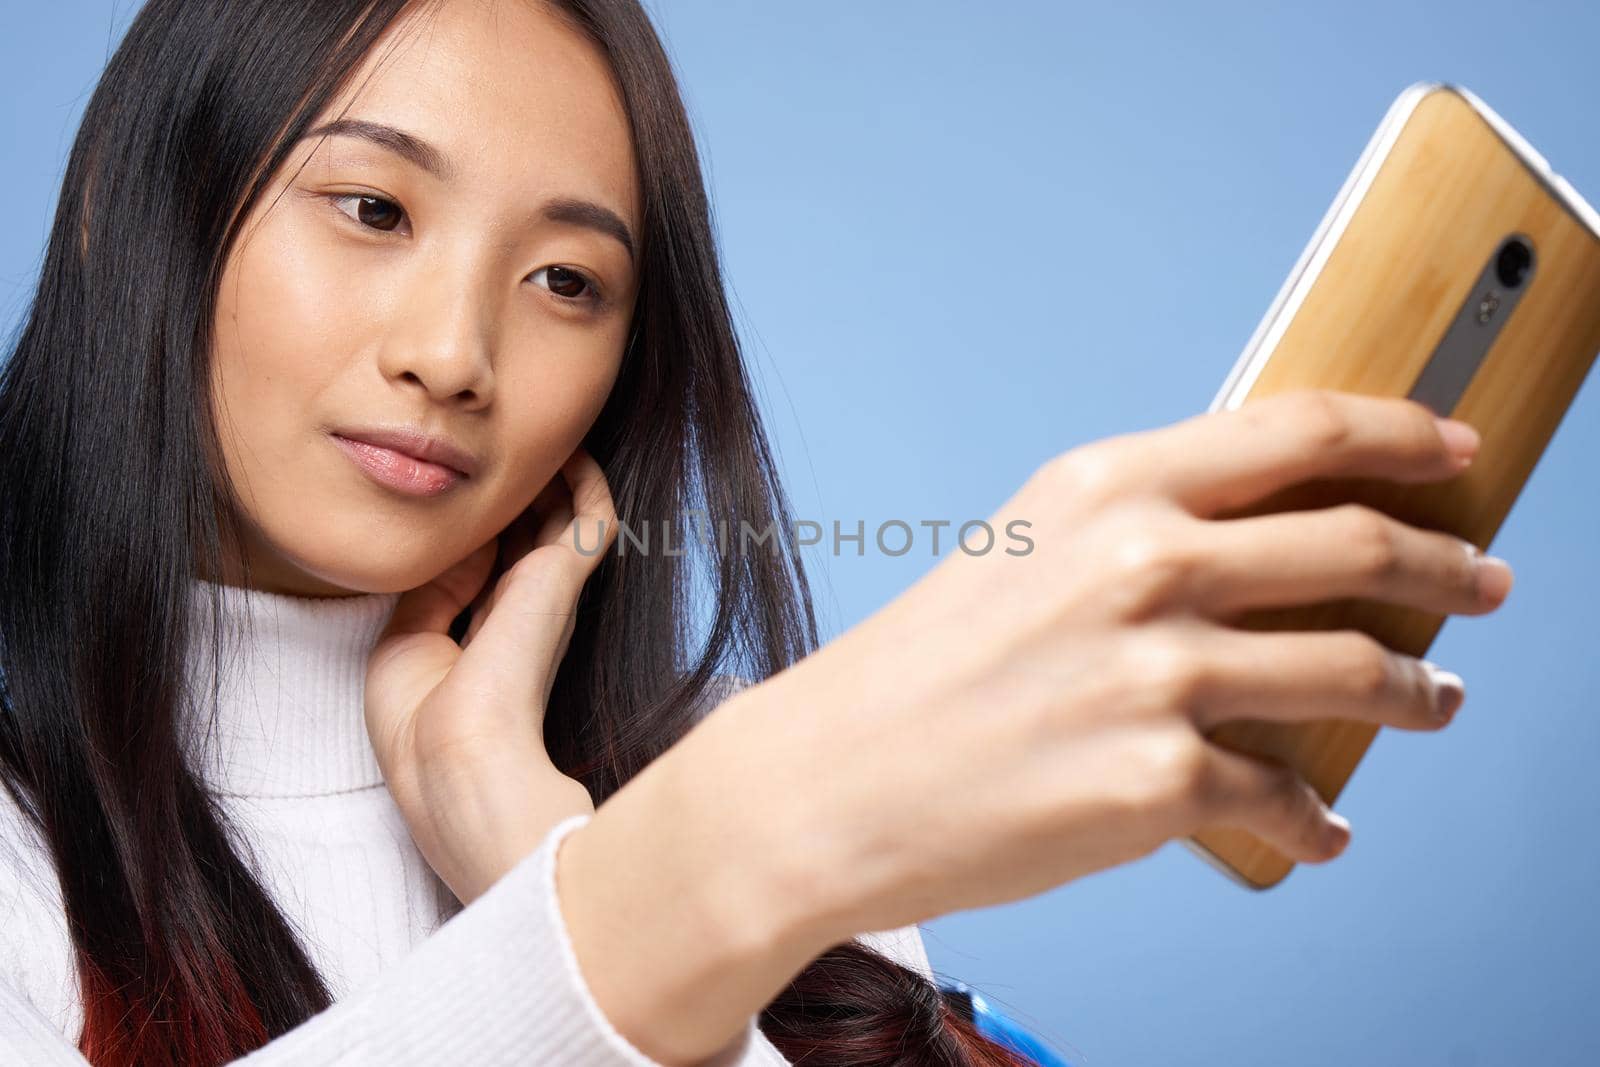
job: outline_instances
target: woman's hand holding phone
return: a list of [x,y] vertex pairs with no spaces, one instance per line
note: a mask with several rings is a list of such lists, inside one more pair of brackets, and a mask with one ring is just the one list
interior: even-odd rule
[[1438,730],[1464,697],[1459,679],[1355,631],[1254,633],[1227,626],[1227,617],[1248,608],[1354,597],[1387,600],[1434,612],[1479,615],[1498,608],[1511,587],[1510,569],[1458,537],[1409,525],[1361,504],[1220,520],[1209,517],[1304,480],[1351,476],[1415,483],[1447,480],[1469,464],[1477,435],[1408,399],[1300,389],[1159,428],[1095,441],[1049,460],[1000,509],[991,526],[1026,519],[1035,547],[1028,555],[954,553],[884,609],[792,668],[738,694],[659,762],[677,764],[705,832],[767,862],[788,931],[804,930],[815,952],[853,935],[1028,896],[1149,853],[1165,842],[1215,824],[1250,829],[1298,861],[1328,861],[1346,845],[1349,826],[1292,770],[1208,742],[1206,729],[1226,719],[1355,719],[1410,730]]
[[[1505,599],[1512,575],[1459,537],[1414,527],[1361,505],[1223,519],[1213,517],[1308,479],[1356,476],[1420,483],[1450,479],[1469,463],[1476,435],[1407,399],[1305,389],[1082,446],[1045,463],[991,518],[992,527],[1025,520],[1034,546],[1027,555],[954,553],[878,613],[794,666],[737,694],[605,802],[557,853],[557,883],[574,950],[600,1008],[619,1030],[661,1062],[691,1063],[716,1052],[812,957],[853,935],[1022,898],[1150,853],[1165,842],[1215,824],[1249,828],[1300,862],[1332,859],[1348,840],[1347,828],[1295,772],[1208,742],[1207,728],[1230,719],[1354,718],[1416,731],[1441,728],[1461,701],[1460,682],[1357,631],[1253,633],[1227,626],[1228,617],[1250,608],[1352,597],[1384,599],[1440,613],[1487,614]],[[480,588],[489,556],[413,600],[369,678],[369,727],[390,746],[384,769],[424,852],[465,900],[494,880],[567,811],[558,789],[583,790],[547,765],[540,717],[486,724],[485,708],[540,707],[566,639],[539,612],[568,613],[594,562],[553,544],[534,565],[509,570],[481,626],[460,649],[444,630]],[[483,847],[483,782],[517,783],[490,823],[531,826],[510,846]],[[423,774],[428,752],[478,752],[484,759],[434,759],[455,772]],[[573,493],[606,513],[591,473]],[[546,663],[549,671],[497,673],[494,664]]]
[[1442,727],[1463,695],[1459,683],[1359,632],[1251,633],[1225,622],[1249,607],[1358,596],[1395,601],[1442,613],[1485,614],[1504,601],[1512,575],[1463,539],[1414,527],[1359,505],[1227,519],[1212,517],[1311,478],[1361,476],[1415,483],[1442,481],[1464,470],[1477,443],[1470,427],[1440,422],[1413,400],[1305,389],[1082,446],[1045,463],[989,520],[995,529],[1024,519],[1035,547],[1026,555],[954,553],[882,610],[797,664],[735,695],[616,793],[564,843],[555,859],[562,906],[596,1001],[620,1030],[662,1063],[699,1063],[717,1051],[808,962],[837,942],[956,911],[1020,899],[1152,852],[1164,842],[1214,824],[1250,828],[1299,860],[1329,860],[1347,843],[1347,828],[1296,773],[1208,742],[1207,727],[1228,719],[1354,718],[1419,731]]

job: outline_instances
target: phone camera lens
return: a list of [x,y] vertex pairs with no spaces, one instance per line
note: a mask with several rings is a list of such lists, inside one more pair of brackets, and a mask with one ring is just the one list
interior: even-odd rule
[[1524,241],[1518,238],[1512,238],[1501,247],[1496,260],[1496,274],[1501,285],[1512,290],[1519,287],[1525,279],[1532,260],[1532,251]]

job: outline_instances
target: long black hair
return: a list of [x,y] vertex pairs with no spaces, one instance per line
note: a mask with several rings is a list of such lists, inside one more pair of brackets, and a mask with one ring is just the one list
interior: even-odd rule
[[[411,0],[151,0],[133,21],[98,83],[73,144],[37,286],[0,378],[0,781],[49,846],[59,876],[85,1010],[80,1048],[93,1064],[188,1067],[231,1060],[290,1030],[330,1004],[329,990],[271,898],[229,844],[224,813],[186,767],[178,725],[189,653],[191,580],[244,558],[240,510],[225,477],[208,397],[213,317],[220,274],[242,224],[296,144]],[[638,0],[560,0],[547,6],[587,34],[609,59],[629,114],[643,196],[641,283],[631,340],[614,389],[584,442],[606,472],[620,516],[679,517],[678,544],[698,543],[685,518],[698,507],[712,520],[789,530],[789,514],[731,324],[696,147],[669,61]],[[777,537],[770,553],[608,554],[588,581],[545,719],[551,757],[600,803],[695,725],[718,674],[764,679],[814,650],[818,634],[806,580],[791,541]],[[853,941],[829,950],[762,1012],[762,1029],[789,1056],[827,1064],[1017,1064],[1023,1061],[977,1035],[924,977]],[[704,638],[693,639],[696,581],[705,587]]]

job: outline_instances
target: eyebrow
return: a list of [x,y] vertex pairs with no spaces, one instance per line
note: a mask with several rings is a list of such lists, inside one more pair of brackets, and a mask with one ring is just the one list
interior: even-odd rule
[[[349,136],[364,140],[399,156],[442,181],[448,182],[454,179],[455,169],[446,155],[424,139],[391,126],[366,120],[341,118],[320,125],[305,134],[305,140],[318,136]],[[612,237],[623,245],[631,261],[636,257],[636,246],[631,230],[616,212],[598,203],[577,197],[556,197],[543,204],[541,215],[547,221],[586,228]]]

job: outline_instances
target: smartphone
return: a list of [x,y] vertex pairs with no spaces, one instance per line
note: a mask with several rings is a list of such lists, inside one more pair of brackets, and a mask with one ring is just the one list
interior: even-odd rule
[[[1447,531],[1487,550],[1600,351],[1600,217],[1518,132],[1467,89],[1446,83],[1419,81],[1395,99],[1212,402],[1210,411],[1226,410],[1286,390],[1311,387],[1414,398],[1439,414],[1469,422],[1483,437],[1475,464],[1448,481],[1415,486],[1375,479],[1321,479],[1299,484],[1216,518],[1231,518],[1360,502],[1418,527]],[[1242,720],[1221,724],[1206,736],[1226,748],[1283,762],[1302,774],[1329,804],[1336,800],[1380,727],[1341,719],[1295,724]],[[1422,657],[1447,617],[1392,603],[1351,599],[1244,612],[1228,623],[1249,630],[1363,630],[1396,651]],[[1183,843],[1243,886],[1263,890],[1281,882],[1295,864],[1258,837],[1236,828],[1209,828]]]

